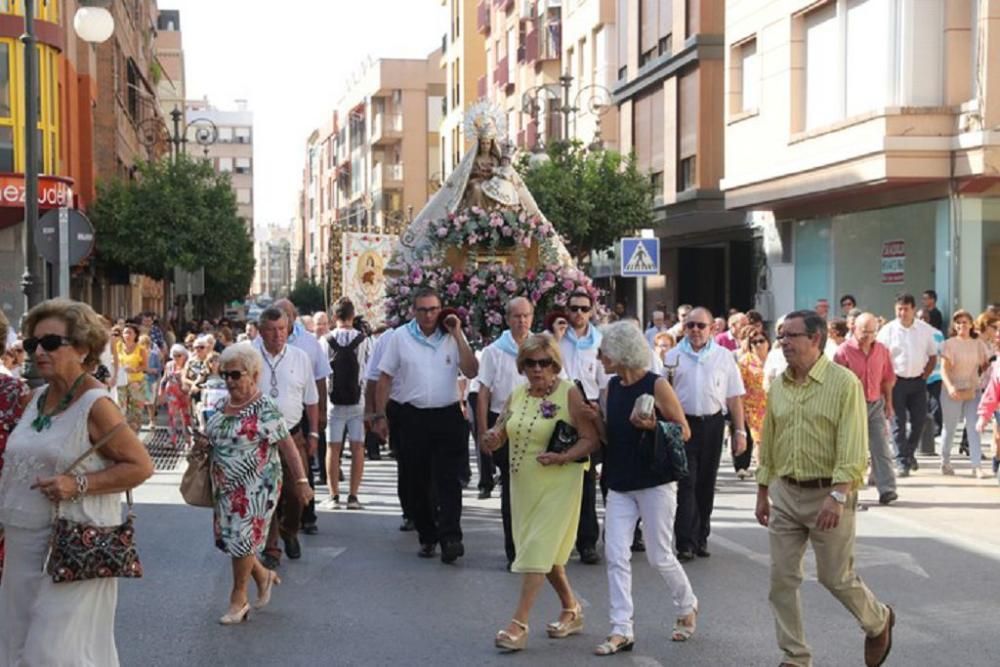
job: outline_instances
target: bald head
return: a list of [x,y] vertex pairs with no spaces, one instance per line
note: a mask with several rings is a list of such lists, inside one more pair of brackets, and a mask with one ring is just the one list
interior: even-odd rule
[[872,345],[875,340],[879,328],[879,324],[877,316],[869,312],[865,312],[855,318],[853,330],[853,334],[855,338],[861,346],[867,349]]

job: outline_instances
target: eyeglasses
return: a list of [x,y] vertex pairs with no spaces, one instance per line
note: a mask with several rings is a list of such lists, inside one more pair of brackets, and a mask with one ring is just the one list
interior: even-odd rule
[[757,339],[753,339],[750,344],[757,345],[767,343],[767,339],[763,338],[759,338]]
[[536,359],[526,358],[523,363],[526,368],[549,368],[555,362],[550,358]]
[[590,306],[571,305],[567,308],[572,312],[577,312],[588,313],[592,310]]
[[194,349],[204,349],[207,347],[204,345],[196,345],[195,344]]
[[239,381],[245,372],[239,370],[225,371],[225,370],[220,372],[220,375],[223,379],[228,380]]
[[710,325],[707,323],[695,321],[686,321],[685,324],[685,328],[689,329],[689,330],[697,328],[697,329],[702,330],[706,329]]
[[53,352],[61,347],[72,345],[73,341],[66,337],[55,334],[50,334],[39,337],[34,337],[23,340],[23,348],[29,354],[34,355],[39,346],[47,352]]
[[775,338],[780,342],[800,337],[807,337],[811,334],[804,332],[793,332],[789,333],[784,333],[780,334]]
[[415,308],[416,313],[421,315],[425,315],[433,313],[441,310],[441,306],[437,306],[435,307],[421,307]]

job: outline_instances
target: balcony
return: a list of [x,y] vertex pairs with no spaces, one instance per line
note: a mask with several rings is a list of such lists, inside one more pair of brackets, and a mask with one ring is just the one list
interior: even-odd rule
[[494,82],[503,92],[507,92],[507,88],[511,84],[509,76],[509,64],[508,57],[504,57],[498,61],[494,70],[494,74],[493,78]]
[[371,188],[372,191],[388,190],[398,190],[403,188],[403,164],[386,164],[376,163],[372,169]]
[[484,35],[488,35],[491,31],[491,6],[489,0],[481,0],[477,7],[477,31]]
[[561,52],[561,23],[557,21],[546,23],[541,33],[538,57],[539,60],[560,60],[562,55]]
[[487,78],[485,75],[478,78],[477,83],[477,99],[482,99],[486,97],[487,93]]
[[514,0],[493,0],[493,5],[497,8],[503,10],[501,11],[509,12],[513,9],[515,4]]
[[524,42],[523,46],[525,55],[524,60],[525,64],[532,64],[538,60],[539,52],[539,30],[531,30],[525,34]]
[[401,114],[377,113],[373,117],[371,127],[371,145],[385,145],[395,143],[402,140],[403,132],[403,122]]

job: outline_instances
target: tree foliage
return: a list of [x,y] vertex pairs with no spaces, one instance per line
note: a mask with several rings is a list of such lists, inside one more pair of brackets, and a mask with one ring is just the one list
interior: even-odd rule
[[542,211],[566,240],[569,252],[582,264],[588,260],[591,251],[610,247],[621,237],[635,234],[640,229],[651,226],[652,220],[652,187],[649,177],[637,168],[633,156],[624,156],[614,151],[589,151],[579,142],[554,142],[547,147],[548,161],[533,160],[526,154],[519,163],[519,171]]
[[244,220],[238,216],[236,202],[228,174],[218,174],[207,161],[181,156],[175,165],[165,160],[139,163],[136,181],[117,179],[99,184],[97,198],[89,212],[95,226],[98,261],[105,266],[119,267],[157,279],[169,278],[175,266],[190,271],[205,266],[206,296],[212,303],[244,298],[249,289],[254,269],[253,242]]
[[321,311],[326,309],[326,305],[324,297],[324,291],[321,286],[312,280],[299,278],[294,285],[288,297],[296,307],[299,312],[303,314],[311,313]]

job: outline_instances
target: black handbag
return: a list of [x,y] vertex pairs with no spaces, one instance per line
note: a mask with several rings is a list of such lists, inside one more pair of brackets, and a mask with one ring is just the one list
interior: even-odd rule
[[644,433],[640,442],[641,454],[644,463],[656,478],[663,480],[662,484],[681,480],[688,477],[688,465],[681,426],[673,422],[658,420],[651,439]]
[[[562,454],[569,450],[576,444],[579,439],[579,434],[576,428],[569,423],[563,420],[558,420],[546,448],[547,452]],[[578,463],[586,463],[589,457],[586,456],[574,461]]]

